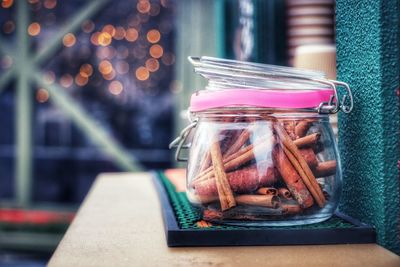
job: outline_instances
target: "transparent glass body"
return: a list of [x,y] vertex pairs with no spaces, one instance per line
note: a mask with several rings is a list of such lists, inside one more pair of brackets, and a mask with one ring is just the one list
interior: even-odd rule
[[202,208],[203,219],[215,223],[258,226],[271,225],[283,226],[316,223],[330,218],[338,205],[342,182],[340,162],[335,137],[331,128],[328,115],[320,115],[316,113],[305,113],[260,109],[233,107],[229,108],[220,108],[192,114],[199,120],[192,133],[192,138],[187,169],[187,196],[192,204]]

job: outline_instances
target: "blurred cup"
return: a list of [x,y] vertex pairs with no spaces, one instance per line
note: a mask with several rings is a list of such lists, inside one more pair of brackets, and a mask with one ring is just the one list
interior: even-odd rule
[[296,48],[294,52],[294,60],[293,64],[295,68],[306,69],[321,71],[325,73],[328,79],[336,79],[336,49],[335,45],[331,44],[319,44],[315,45],[303,45]]

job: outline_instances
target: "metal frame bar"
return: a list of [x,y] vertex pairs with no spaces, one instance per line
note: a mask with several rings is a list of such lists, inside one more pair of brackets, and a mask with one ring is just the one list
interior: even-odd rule
[[66,114],[83,132],[89,138],[97,144],[100,145],[104,152],[113,157],[117,165],[126,171],[139,171],[143,168],[133,160],[132,161],[133,156],[125,151],[107,132],[100,127],[98,123],[93,120],[70,96],[68,96],[58,84],[49,84],[45,83],[42,75],[35,73],[30,76],[39,86],[48,90],[50,94],[50,100]]
[[32,173],[33,169],[32,162],[32,129],[31,125],[32,117],[32,91],[30,90],[28,72],[29,74],[29,65],[24,63],[29,56],[29,39],[26,32],[28,26],[29,18],[28,6],[26,1],[18,1],[17,8],[17,24],[19,25],[17,29],[18,55],[16,58],[16,64],[19,70],[17,76],[17,86],[16,99],[17,103],[16,108],[16,116],[17,120],[16,125],[16,135],[17,133],[16,146],[17,151],[16,160],[16,165],[15,186],[17,203],[22,206],[25,206],[29,204],[31,197]]

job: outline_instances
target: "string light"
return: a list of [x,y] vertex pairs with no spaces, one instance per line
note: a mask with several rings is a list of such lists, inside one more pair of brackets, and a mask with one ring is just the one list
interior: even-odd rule
[[103,74],[103,78],[106,80],[112,80],[116,77],[116,73],[113,69],[111,72],[107,74]]
[[151,8],[149,13],[151,16],[155,16],[159,15],[160,11],[160,5],[159,5],[155,3],[153,4],[151,4]]
[[90,77],[93,73],[93,68],[90,64],[86,63],[87,64],[83,64],[80,68],[80,72],[79,73],[82,77],[86,77],[86,78]]
[[10,8],[13,4],[14,1],[12,0],[2,0],[1,5],[3,8]]
[[126,74],[129,70],[129,64],[125,61],[119,61],[118,63],[117,61],[115,68],[118,74]]
[[174,54],[173,54],[169,52],[168,52],[164,54],[161,59],[164,64],[169,66],[170,65],[171,65],[175,63],[175,58]]
[[54,72],[52,71],[48,71],[44,73],[43,78],[44,82],[48,84],[53,84],[55,81],[56,77]]
[[137,40],[138,36],[138,31],[134,28],[130,28],[126,30],[126,34],[125,39],[130,42],[135,42]]
[[121,40],[125,38],[126,34],[125,29],[123,27],[119,26],[115,28],[115,33],[113,37],[113,38],[117,40]]
[[109,84],[108,88],[111,94],[115,95],[119,95],[123,90],[123,86],[121,82],[115,80],[113,81]]
[[47,90],[42,88],[41,88],[37,90],[36,95],[36,99],[39,103],[43,103],[47,102],[49,98],[49,94]]
[[90,40],[93,45],[98,46],[99,44],[98,39],[99,41],[99,35],[102,33],[100,32],[96,32],[92,34]]
[[70,33],[67,33],[63,38],[63,42],[64,46],[68,47],[72,47],[76,42],[76,38],[74,34]]
[[145,67],[141,66],[142,67],[137,68],[135,74],[137,79],[141,81],[144,81],[148,79],[150,74],[149,75],[149,71]]
[[129,52],[128,48],[127,48],[124,46],[118,46],[117,51],[117,58],[120,59],[125,59],[129,56]]
[[112,36],[107,32],[101,32],[98,37],[98,44],[102,46],[107,46],[111,44],[112,40]]
[[88,82],[88,77],[83,77],[82,75],[78,74],[75,77],[75,82],[78,86],[82,87],[86,85]]
[[157,59],[151,58],[147,60],[146,61],[145,65],[147,69],[151,72],[154,72],[158,70],[159,68],[159,63]]
[[11,67],[13,63],[13,58],[8,55],[6,55],[1,59],[0,64],[3,69],[7,69]]
[[65,74],[61,76],[60,81],[60,85],[64,87],[65,88],[69,88],[73,83],[73,79],[72,75],[68,74]]
[[51,9],[55,8],[57,4],[57,0],[45,0],[43,4],[45,8],[50,9]]
[[4,33],[8,34],[12,33],[15,29],[15,23],[13,21],[9,20],[7,21],[3,24],[3,29]]
[[100,73],[102,73],[104,75],[110,74],[113,70],[113,67],[111,63],[107,60],[102,60],[99,65],[99,69]]
[[160,40],[161,36],[159,31],[155,29],[150,30],[147,34],[147,40],[151,43],[156,43]]
[[163,54],[163,49],[160,45],[156,44],[151,46],[149,51],[150,55],[154,58],[160,58]]
[[110,24],[108,24],[103,27],[102,32],[108,33],[112,38],[115,34],[116,30],[114,26]]
[[81,27],[83,32],[87,33],[91,33],[94,29],[95,28],[95,24],[90,20],[85,20],[87,21],[83,22]]
[[36,36],[40,33],[41,29],[41,27],[39,23],[35,22],[33,23],[31,23],[28,27],[28,34],[32,36]]
[[147,13],[149,12],[151,7],[149,2],[145,0],[140,0],[137,4],[137,10],[141,13]]

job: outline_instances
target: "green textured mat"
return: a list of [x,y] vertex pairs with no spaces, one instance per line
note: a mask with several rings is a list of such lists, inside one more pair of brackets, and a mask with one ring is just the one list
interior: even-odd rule
[[[166,190],[169,200],[174,211],[178,226],[182,229],[214,230],[215,229],[231,230],[252,229],[260,229],[260,227],[255,227],[224,225],[213,225],[210,227],[203,228],[197,226],[197,222],[201,220],[201,210],[191,205],[184,192],[176,192],[175,187],[161,171],[158,176]],[[263,226],[262,229],[342,229],[355,228],[359,226],[335,215],[333,217],[326,221],[319,223],[307,225],[279,227],[269,226]]]

